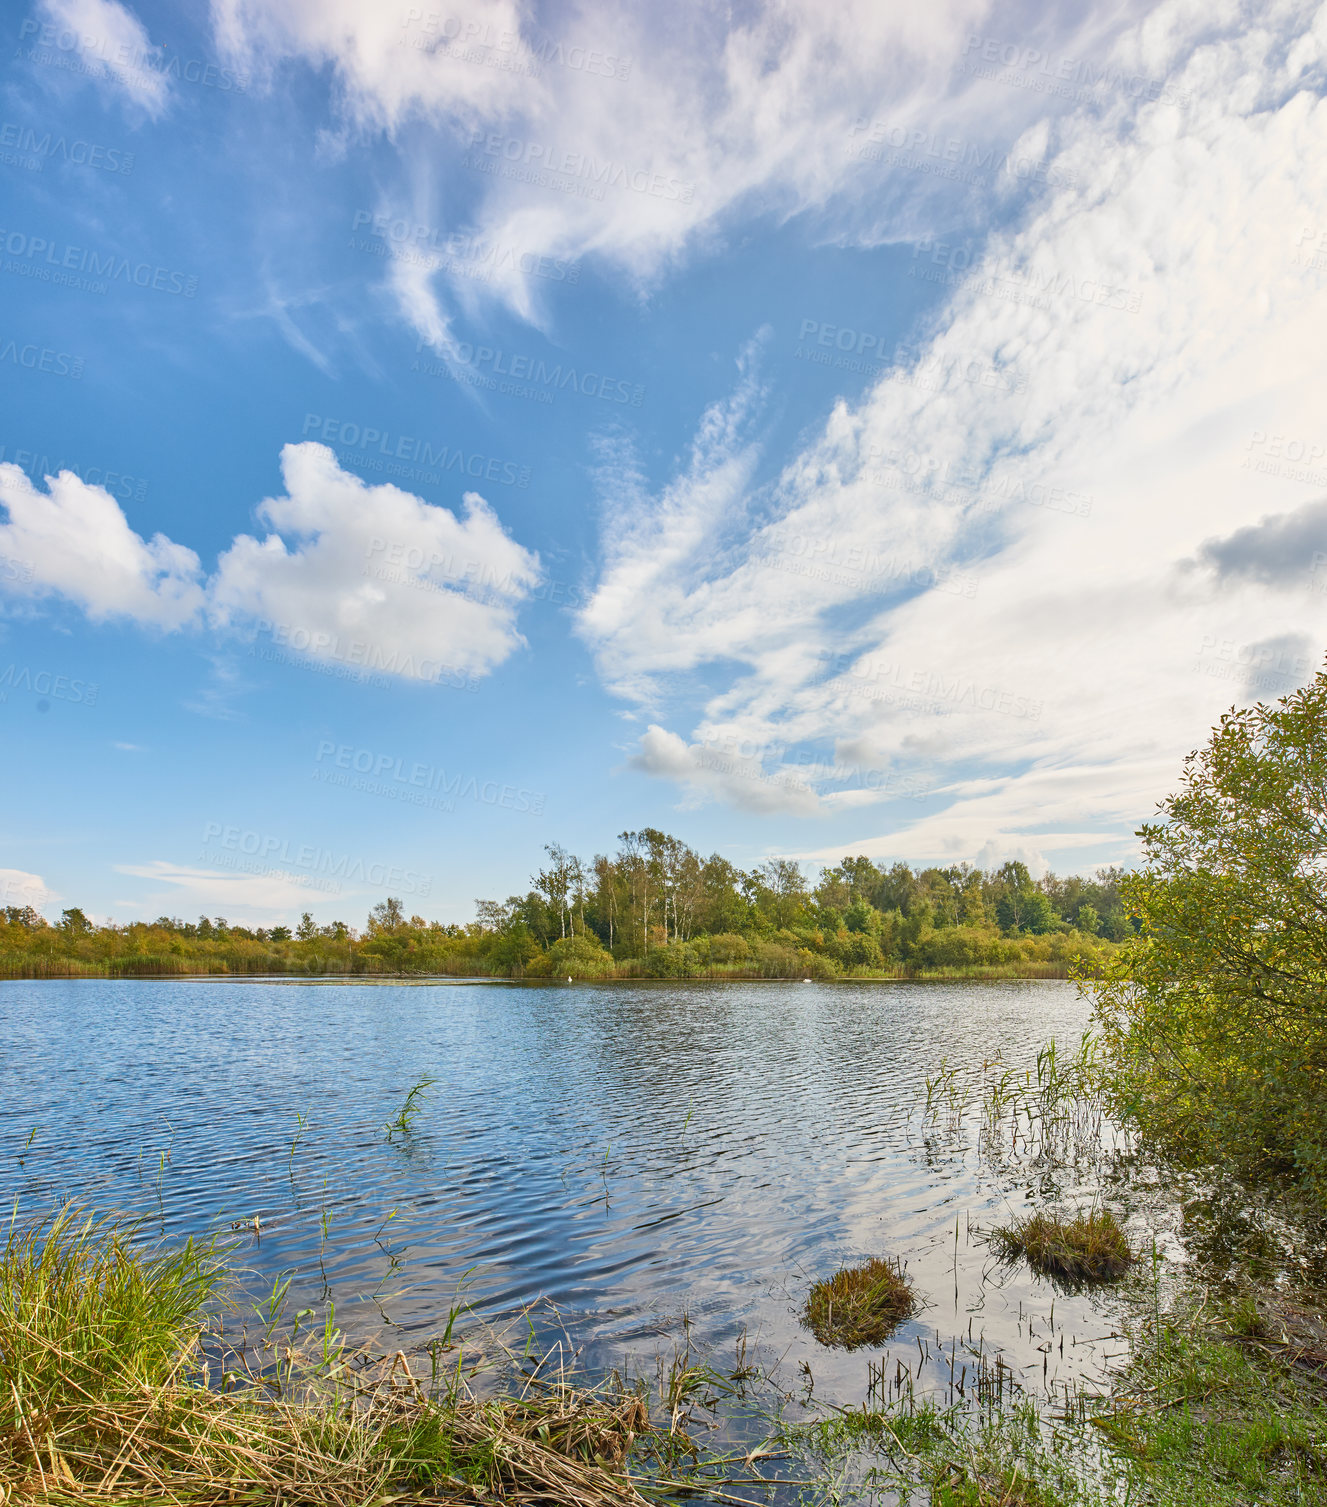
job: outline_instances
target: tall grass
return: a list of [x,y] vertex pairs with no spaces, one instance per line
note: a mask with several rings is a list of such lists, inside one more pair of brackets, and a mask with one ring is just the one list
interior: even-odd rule
[[267,1324],[262,1342],[277,1365],[265,1368],[245,1342],[228,1349],[219,1316],[227,1298],[228,1276],[215,1244],[190,1242],[173,1249],[140,1247],[134,1228],[67,1209],[49,1220],[10,1229],[0,1257],[0,1501],[209,1504],[225,1501],[359,1507],[368,1502],[451,1500],[497,1494],[590,1507],[642,1507],[643,1500],[621,1467],[639,1432],[650,1429],[646,1404],[637,1393],[608,1396],[577,1390],[556,1377],[535,1391],[481,1401],[470,1395],[459,1371],[426,1388],[400,1351],[376,1370],[349,1367],[336,1340],[299,1357],[287,1339],[273,1345],[275,1324]]

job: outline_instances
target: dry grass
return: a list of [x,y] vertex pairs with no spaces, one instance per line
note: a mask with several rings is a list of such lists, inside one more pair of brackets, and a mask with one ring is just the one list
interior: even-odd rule
[[557,1381],[487,1401],[471,1395],[459,1375],[442,1393],[426,1389],[399,1352],[374,1373],[350,1373],[337,1349],[301,1366],[287,1347],[284,1374],[254,1376],[245,1356],[229,1353],[238,1370],[223,1373],[219,1390],[207,1385],[218,1334],[199,1314],[217,1296],[225,1273],[211,1246],[144,1253],[126,1228],[65,1212],[47,1223],[11,1232],[0,1254],[0,1503],[173,1504],[280,1503],[282,1507],[361,1507],[370,1502],[472,1501],[482,1497],[583,1507],[644,1507],[623,1465],[638,1435],[651,1429],[646,1404],[638,1394],[601,1395]]
[[803,1322],[822,1344],[851,1349],[882,1342],[915,1307],[915,1298],[899,1262],[874,1257],[861,1266],[846,1268],[812,1286],[803,1311]]
[[1071,1281],[1106,1281],[1120,1277],[1135,1260],[1120,1224],[1109,1211],[1097,1210],[1066,1220],[1042,1212],[991,1231],[991,1242],[1007,1260],[1024,1256],[1036,1271]]

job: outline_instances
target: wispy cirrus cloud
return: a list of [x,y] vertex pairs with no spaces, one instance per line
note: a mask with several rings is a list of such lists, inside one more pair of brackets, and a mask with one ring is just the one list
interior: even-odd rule
[[[838,243],[877,244],[910,238],[925,225],[969,223],[975,195],[993,213],[1044,180],[1058,116],[1069,107],[1059,93],[991,83],[975,68],[991,45],[1003,56],[1009,33],[1027,40],[1029,17],[995,16],[986,0],[947,0],[920,10],[855,0],[828,7],[802,0],[771,0],[733,12],[688,4],[663,11],[643,5],[544,7],[517,1],[392,11],[343,0],[325,6],[309,0],[212,0],[217,45],[239,68],[270,87],[288,70],[328,69],[337,83],[330,134],[388,142],[398,169],[379,181],[377,211],[430,231],[463,231],[500,245],[561,258],[591,258],[645,289],[720,241],[731,223],[815,216],[816,233]],[[1142,67],[1165,69],[1174,59],[1166,41],[1150,40],[1145,59],[1128,24],[1144,7],[1126,3],[1105,22],[1066,5],[1036,17],[1036,46],[1013,49],[1040,58],[1083,57],[1094,82],[1082,91],[1109,106],[1130,79],[1152,85]],[[480,297],[473,283],[417,261],[397,259],[385,277],[402,314],[421,335],[440,346],[453,310]],[[500,267],[483,291],[534,323],[541,323],[540,288],[514,262]]]
[[[50,26],[53,45],[62,52],[78,51],[80,72],[98,80],[112,92],[119,94],[153,120],[164,114],[171,100],[171,84],[166,72],[154,65],[159,54],[141,20],[118,0],[44,0],[37,16]],[[45,45],[45,32],[38,30],[27,33],[39,48]]]
[[[1274,481],[1237,469],[1224,446],[1274,412],[1304,425],[1327,318],[1327,287],[1294,262],[1293,228],[1313,221],[1327,191],[1327,111],[1320,94],[1325,39],[1309,6],[1275,5],[1255,32],[1234,12],[1217,27],[1177,3],[1160,6],[1132,38],[1141,64],[1172,77],[1188,103],[1120,100],[1080,105],[1057,119],[1056,186],[1032,199],[960,266],[944,246],[919,245],[914,268],[948,292],[914,366],[888,370],[860,402],[838,401],[817,437],[759,492],[740,487],[711,513],[695,479],[722,475],[748,452],[740,427],[662,488],[607,486],[603,584],[579,620],[607,681],[622,693],[692,720],[692,739],[657,725],[642,743],[637,766],[730,800],[686,766],[697,748],[725,735],[774,748],[812,745],[887,769],[931,760],[950,775],[924,813],[894,809],[852,839],[853,848],[922,858],[1029,847],[1048,854],[1117,849],[1221,708],[1251,691],[1246,671],[1215,646],[1297,641],[1318,655],[1327,639],[1327,601],[1290,601],[1261,589],[1319,526],[1312,508],[1265,520]],[[677,499],[695,494],[694,516],[749,522],[743,539],[687,552],[691,516]],[[1223,570],[1220,594],[1174,567],[1202,550]],[[889,467],[900,452],[932,460],[922,484]],[[720,666],[719,688],[696,697],[695,676]],[[1260,288],[1258,301],[1231,299],[1234,286]],[[678,516],[679,550],[669,551],[667,520]],[[794,791],[781,809],[806,810],[805,792]]]

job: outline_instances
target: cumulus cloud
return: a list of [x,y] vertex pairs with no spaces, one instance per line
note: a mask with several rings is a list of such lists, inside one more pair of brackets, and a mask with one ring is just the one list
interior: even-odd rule
[[39,911],[58,902],[61,897],[47,886],[39,875],[15,869],[0,868],[0,906],[21,908],[30,907]]
[[1243,526],[1225,537],[1205,540],[1198,553],[1198,563],[1210,567],[1220,581],[1251,581],[1274,586],[1303,585],[1311,573],[1320,573],[1327,565],[1327,499],[1321,499],[1287,513],[1264,516],[1257,523]]
[[154,120],[164,113],[170,101],[170,85],[165,73],[152,66],[159,50],[154,48],[140,19],[116,0],[44,0],[42,9],[60,38],[59,46],[66,47],[64,37],[77,37],[79,56],[86,72],[123,92],[131,102]]
[[144,543],[109,493],[64,471],[40,492],[14,464],[0,465],[0,496],[9,520],[0,526],[0,555],[6,558],[5,584],[12,593],[35,598],[60,596],[80,606],[93,621],[116,617],[163,629],[179,629],[206,620],[217,630],[266,631],[287,651],[322,661],[335,661],[408,679],[438,682],[456,674],[485,675],[525,641],[516,628],[516,612],[540,577],[538,557],[514,542],[482,496],[466,492],[461,516],[390,485],[371,486],[341,469],[329,448],[313,443],[286,445],[281,459],[286,495],[261,503],[257,516],[271,531],[262,539],[240,534],[220,557],[215,574],[204,585],[197,555],[159,534]]
[[758,814],[814,814],[821,799],[803,771],[769,766],[759,753],[748,754],[737,743],[729,746],[688,743],[677,734],[651,723],[629,761],[630,767],[654,776],[669,779],[686,788],[696,805],[712,798]]
[[264,500],[258,517],[273,530],[262,541],[241,534],[221,558],[210,592],[210,611],[216,624],[258,623],[312,658],[353,662],[410,678],[432,680],[455,671],[484,675],[525,641],[515,628],[516,609],[539,578],[538,558],[513,541],[482,496],[466,493],[462,518],[389,484],[372,486],[340,468],[331,450],[317,443],[287,444],[281,460],[286,496]]
[[158,533],[148,542],[131,529],[118,503],[103,487],[90,485],[68,470],[47,479],[47,491],[38,490],[17,465],[0,463],[0,499],[9,517],[0,527],[0,552],[22,567],[8,572],[10,590],[36,597],[60,595],[77,604],[95,621],[121,617],[168,630],[182,627],[196,617],[204,602],[198,555]]
[[[1083,104],[1058,118],[1051,188],[986,237],[973,260],[942,242],[918,244],[909,274],[946,292],[916,360],[887,368],[860,403],[837,402],[822,429],[768,487],[739,487],[708,509],[700,495],[709,478],[754,469],[740,422],[663,487],[610,486],[602,587],[580,618],[606,681],[625,694],[694,718],[698,742],[731,736],[757,745],[850,746],[859,760],[885,768],[927,761],[949,776],[921,816],[904,809],[863,828],[853,850],[949,860],[981,852],[1119,850],[1223,707],[1262,688],[1247,677],[1249,647],[1291,641],[1316,658],[1327,638],[1327,598],[1289,601],[1262,588],[1293,550],[1309,544],[1318,514],[1309,507],[1243,530],[1297,479],[1240,469],[1240,440],[1266,428],[1269,406],[1285,433],[1313,433],[1314,354],[1327,334],[1327,286],[1294,255],[1294,228],[1314,224],[1327,191],[1327,107],[1310,84],[1327,51],[1310,6],[1285,2],[1261,11],[1261,30],[1234,10],[1218,25],[1176,0],[1160,5],[1135,38],[1140,65],[1166,70],[1177,99]],[[1196,590],[1173,565],[1202,551],[1215,532],[1229,580],[1221,595]],[[640,764],[694,787],[685,737],[666,743],[660,716]],[[1261,289],[1259,300],[1231,301],[1231,286]]]

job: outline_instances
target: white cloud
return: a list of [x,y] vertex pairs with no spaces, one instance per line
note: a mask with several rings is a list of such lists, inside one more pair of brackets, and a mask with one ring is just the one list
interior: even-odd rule
[[115,872],[152,881],[165,887],[150,892],[142,903],[134,903],[143,912],[163,913],[156,908],[182,905],[201,914],[222,915],[235,924],[257,924],[292,923],[301,914],[326,898],[325,893],[310,885],[307,877],[272,868],[263,873],[231,872],[181,866],[161,859],[140,865],[115,864]]
[[[390,485],[371,486],[341,468],[329,448],[313,443],[287,445],[281,454],[286,496],[264,500],[257,514],[272,531],[260,540],[241,533],[220,557],[215,575],[203,586],[198,556],[159,534],[145,544],[109,493],[64,471],[39,492],[16,465],[0,464],[0,496],[10,520],[0,526],[0,555],[11,561],[5,583],[15,595],[67,598],[95,621],[116,617],[163,629],[179,629],[197,622],[204,609],[214,629],[268,632],[284,652],[415,680],[446,681],[456,674],[485,675],[525,641],[516,628],[516,612],[540,577],[539,558],[513,541],[482,496],[466,492],[462,516]],[[226,715],[238,677],[223,659],[215,663],[217,683],[194,704],[212,715]]]
[[630,767],[654,776],[671,780],[686,787],[696,805],[711,797],[743,809],[762,814],[815,814],[821,799],[803,771],[767,767],[761,758],[744,755],[740,747],[686,743],[679,735],[652,723],[641,737],[637,751],[629,761]]
[[58,902],[61,897],[47,886],[44,880],[38,875],[16,869],[0,868],[0,906],[11,907],[31,907],[39,911]]
[[516,608],[539,579],[538,558],[514,542],[481,496],[466,492],[462,518],[389,484],[372,486],[342,470],[328,447],[307,443],[287,445],[281,454],[286,496],[262,502],[258,517],[273,530],[261,541],[241,534],[221,558],[210,591],[210,612],[217,625],[262,624],[281,642],[316,659],[349,662],[411,678],[433,679],[450,672],[485,674],[525,641],[515,628]]
[[119,505],[103,487],[89,485],[68,470],[47,479],[47,492],[39,491],[17,465],[0,463],[0,502],[8,511],[8,521],[0,526],[0,552],[22,565],[9,589],[37,597],[58,594],[78,604],[94,621],[119,617],[166,629],[179,628],[196,617],[203,603],[198,555],[158,533],[147,543],[130,528]]
[[[781,220],[814,211],[826,240],[878,243],[909,237],[927,205],[954,223],[979,199],[998,204],[1017,183],[999,164],[1009,155],[1036,168],[1051,139],[1045,115],[1064,106],[1054,97],[975,78],[963,69],[972,35],[1025,24],[989,22],[989,0],[946,0],[925,7],[880,5],[871,0],[770,0],[742,8],[573,5],[548,14],[513,0],[405,10],[351,0],[213,0],[214,26],[220,48],[260,80],[297,64],[332,72],[343,132],[385,134],[397,148],[400,171],[382,184],[377,209],[415,224],[477,234],[502,246],[563,258],[597,257],[642,285],[650,285],[690,252],[717,239],[737,214]],[[1044,18],[1040,45],[1071,54],[1081,40],[1099,68],[1114,58],[1134,0],[1113,11],[1108,26],[1065,8]],[[447,273],[396,262],[387,275],[405,318],[437,345],[445,338],[447,315],[435,290]],[[521,316],[539,322],[538,293],[514,263],[490,285]],[[876,129],[885,143],[905,141],[900,163],[862,157]],[[985,164],[953,175],[919,170],[948,162]],[[474,296],[474,285],[458,278],[448,295],[458,303]]]
[[169,81],[165,73],[152,65],[157,54],[143,25],[135,15],[116,0],[43,0],[42,8],[61,37],[76,36],[80,61],[86,72],[121,89],[130,101],[154,119],[163,114],[170,101]]
[[435,30],[407,22],[411,10],[358,0],[213,0],[212,16],[219,45],[256,77],[270,81],[281,64],[296,58],[320,69],[330,67],[338,83],[342,110],[357,127],[397,132],[414,117],[445,121],[471,121],[483,110],[502,112],[519,84],[512,74],[468,62],[443,43],[442,30],[464,29],[471,37],[516,35],[521,27],[521,8],[510,0],[461,1],[436,12]]
[[[1269,678],[1266,647],[1293,643],[1319,659],[1327,639],[1327,597],[1305,580],[1297,594],[1242,582],[1222,587],[1175,567],[1211,538],[1307,499],[1293,469],[1239,467],[1253,432],[1318,436],[1317,367],[1327,332],[1327,279],[1295,249],[1327,200],[1327,105],[1296,83],[1327,51],[1311,7],[1292,3],[1218,16],[1175,0],[1152,15],[1134,47],[1190,98],[1187,106],[1118,100],[1061,116],[1055,158],[1061,184],[987,238],[983,266],[961,268],[944,248],[922,248],[913,269],[951,289],[917,364],[887,373],[859,404],[838,403],[815,441],[758,494],[744,483],[708,502],[709,478],[752,471],[746,400],[716,443],[657,494],[637,479],[609,489],[603,585],[580,619],[607,683],[656,707],[714,665],[727,683],[704,703],[696,733],[704,745],[730,736],[760,747],[831,743],[880,768],[932,763],[959,781],[975,772],[990,781],[980,792],[951,787],[920,820],[907,811],[839,849],[951,860],[984,852],[1116,852],[1178,774],[1179,760],[1232,700],[1289,690],[1300,663]],[[657,727],[638,759],[695,789],[687,740]]]

